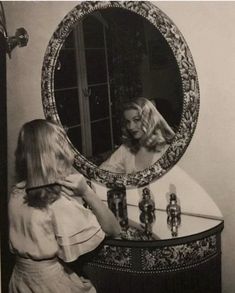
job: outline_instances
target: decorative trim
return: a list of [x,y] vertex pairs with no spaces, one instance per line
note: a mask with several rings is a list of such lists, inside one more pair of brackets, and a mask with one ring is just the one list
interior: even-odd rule
[[182,268],[192,266],[203,261],[209,257],[213,256],[217,252],[216,241],[216,236],[214,235],[207,238],[190,243],[167,247],[151,249],[141,249],[141,259],[142,269],[146,271],[159,270],[157,271],[173,269],[175,270],[179,268],[182,269]]
[[104,245],[97,255],[86,265],[90,266],[98,267],[109,270],[113,269],[116,271],[121,271],[146,274],[172,272],[192,268],[206,262],[219,255],[219,247],[217,237],[215,234],[206,238],[189,243],[171,246],[148,248],[146,243],[146,248],[142,247],[143,248],[130,247],[132,248]]
[[127,9],[140,15],[145,18],[157,28],[168,43],[171,48],[177,62],[181,76],[184,98],[182,115],[179,127],[172,142],[167,150],[161,158],[151,166],[143,171],[132,174],[120,174],[107,171],[101,169],[89,161],[76,149],[72,145],[75,156],[75,167],[87,177],[103,184],[110,184],[118,186],[134,186],[140,187],[149,184],[153,179],[157,179],[161,177],[175,165],[185,152],[191,140],[196,127],[199,110],[199,88],[196,70],[191,53],[181,33],[172,21],[158,8],[149,2],[143,1],[85,1],[80,3],[71,11],[67,14],[57,28],[49,42],[44,58],[42,70],[42,80],[41,82],[43,107],[46,118],[51,118],[61,124],[56,107],[54,92],[54,73],[58,56],[61,48],[66,38],[71,31],[75,23],[85,15],[99,9],[105,9],[110,7]]
[[131,248],[114,246],[104,245],[97,255],[94,257],[93,262],[100,264],[114,266],[122,267],[123,268],[130,269],[132,264]]

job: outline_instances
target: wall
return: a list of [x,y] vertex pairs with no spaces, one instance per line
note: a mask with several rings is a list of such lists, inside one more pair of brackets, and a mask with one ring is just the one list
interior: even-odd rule
[[233,210],[235,205],[235,182],[234,178],[235,170],[235,161],[233,157],[235,146],[235,117],[234,113],[235,103],[234,97],[235,83],[235,41],[233,23],[235,12],[235,2],[179,2],[175,3],[165,2],[159,2],[158,7],[164,11],[173,21],[178,27],[183,34],[189,46],[195,61],[199,79],[201,101],[199,120],[196,132],[188,151],[179,163],[194,179],[202,185],[215,201],[221,210],[225,221],[225,229],[223,233],[223,285],[224,293],[234,292],[235,286],[233,270],[235,262],[235,254],[232,248],[234,244],[235,215]]
[[[153,2],[168,15],[178,27],[184,36],[192,52],[198,73],[201,93],[201,102],[198,126],[192,141],[186,153],[178,164],[183,169],[203,187],[211,196],[223,213],[225,221],[225,229],[223,233],[223,293],[234,292],[235,284],[233,269],[235,262],[235,254],[233,250],[235,243],[233,233],[235,229],[235,214],[233,210],[235,203],[235,182],[234,178],[235,166],[233,155],[235,147],[235,117],[234,113],[235,103],[234,95],[235,89],[235,40],[233,27],[235,11],[235,2],[167,2]],[[75,6],[77,2],[31,2],[4,2],[9,34],[13,35],[17,27],[25,27],[29,33],[30,39],[27,47],[13,51],[11,60],[8,60],[7,70],[8,90],[8,151],[9,185],[13,183],[14,155],[17,135],[20,127],[23,123],[31,119],[43,117],[40,88],[41,69],[44,53],[48,42],[57,25],[64,15]],[[195,205],[197,200],[195,193]]]

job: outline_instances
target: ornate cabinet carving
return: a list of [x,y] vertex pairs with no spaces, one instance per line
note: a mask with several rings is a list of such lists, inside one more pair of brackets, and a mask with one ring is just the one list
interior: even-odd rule
[[221,239],[220,235],[223,228],[223,221],[219,221],[215,220],[215,226],[203,232],[182,237],[162,240],[140,240],[134,241],[118,239],[106,239],[100,248],[91,256],[86,260],[83,267],[83,271],[91,280],[97,289],[98,293],[112,292],[131,293],[155,292],[162,293],[217,293],[221,292]]

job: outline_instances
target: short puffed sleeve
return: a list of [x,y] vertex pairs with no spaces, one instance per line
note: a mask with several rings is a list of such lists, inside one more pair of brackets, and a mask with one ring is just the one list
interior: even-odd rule
[[84,254],[93,250],[101,243],[105,236],[105,234],[101,228],[95,216],[92,211],[86,208],[81,204],[72,198],[62,196],[62,197],[52,204],[51,206],[53,217],[52,217],[55,234],[59,248],[57,256],[66,262],[70,262],[76,260],[79,256]]

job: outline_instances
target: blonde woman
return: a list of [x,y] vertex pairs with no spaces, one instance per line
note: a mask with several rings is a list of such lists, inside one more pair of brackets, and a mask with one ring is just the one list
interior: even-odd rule
[[109,159],[100,165],[100,168],[114,172],[123,173],[132,173],[146,169],[159,159],[167,149],[175,134],[166,121],[158,111],[155,106],[150,100],[141,97],[126,103],[123,108],[123,130],[122,145],[113,153]]
[[[90,281],[80,277],[66,267],[64,263],[76,260],[79,256],[96,248],[102,241],[106,234],[115,236],[119,233],[120,229],[118,224],[112,213],[89,187],[81,174],[73,172],[73,154],[65,138],[65,134],[62,128],[51,122],[39,119],[26,123],[22,128],[19,134],[18,143],[16,151],[16,169],[19,181],[12,190],[9,201],[9,225],[10,249],[16,256],[16,263],[10,280],[9,293],[26,293],[30,292],[51,293],[75,292],[79,293],[88,292],[96,292]],[[84,207],[81,201],[86,201],[91,210]]]

